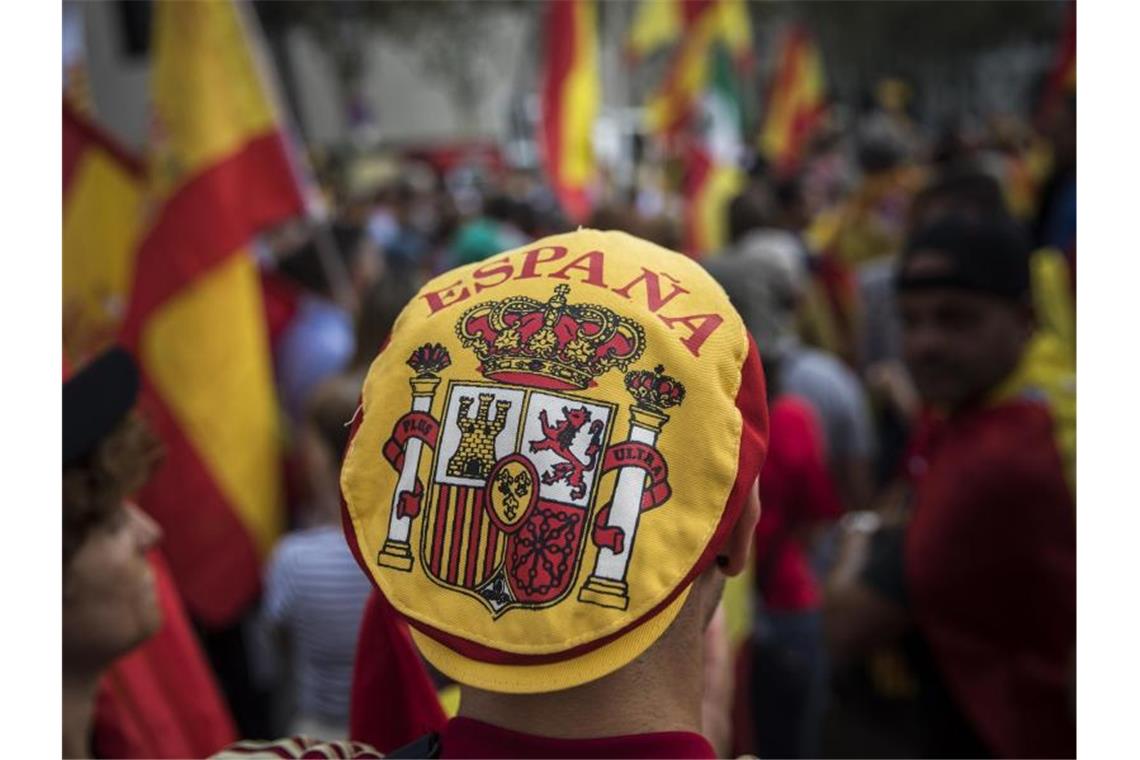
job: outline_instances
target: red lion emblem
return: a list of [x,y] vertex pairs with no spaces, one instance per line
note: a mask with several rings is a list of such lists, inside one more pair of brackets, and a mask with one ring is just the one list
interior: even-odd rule
[[540,477],[547,486],[564,480],[571,488],[571,498],[576,500],[582,497],[587,489],[582,476],[595,468],[601,446],[600,436],[605,424],[600,420],[594,420],[589,429],[591,440],[585,452],[586,462],[579,458],[570,448],[579,432],[591,419],[591,412],[585,407],[570,409],[563,406],[563,418],[554,425],[550,424],[545,410],[540,411],[539,417],[543,430],[544,438],[528,442],[531,454],[548,449],[565,461],[554,465]]

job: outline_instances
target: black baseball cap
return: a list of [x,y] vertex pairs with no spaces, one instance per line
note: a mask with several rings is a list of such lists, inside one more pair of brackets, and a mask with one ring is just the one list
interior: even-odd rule
[[124,420],[135,404],[139,389],[139,374],[135,363],[128,352],[120,347],[114,347],[101,354],[66,381],[63,388],[63,467],[74,464],[88,454]]
[[[983,293],[1011,301],[1024,301],[1030,293],[1030,245],[1021,230],[1011,219],[995,215],[991,217],[973,218],[954,216],[943,218],[917,230],[907,242],[896,271],[895,288],[900,292],[921,289],[947,288]],[[948,265],[936,274],[910,271],[910,263],[917,254],[931,254],[942,258]]]

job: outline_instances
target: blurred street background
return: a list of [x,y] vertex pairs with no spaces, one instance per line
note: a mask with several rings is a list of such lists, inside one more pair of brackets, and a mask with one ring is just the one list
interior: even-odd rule
[[[910,513],[897,485],[913,459],[927,397],[908,370],[893,278],[906,242],[930,223],[952,214],[1015,225],[1029,252],[1036,333],[1029,356],[1064,394],[1058,472],[1072,463],[1075,424],[1076,132],[1076,3],[1059,0],[996,2],[488,1],[480,2],[63,2],[63,358],[67,375],[116,342],[133,352],[144,380],[140,410],[165,445],[165,461],[137,498],[165,533],[153,560],[182,624],[116,665],[101,700],[96,737],[112,756],[203,756],[236,739],[312,731],[348,735],[353,671],[360,673],[357,633],[371,589],[344,546],[339,524],[338,464],[364,375],[401,309],[433,275],[580,225],[630,232],[702,261],[727,288],[755,334],[768,373],[806,400],[818,467],[783,473],[826,489],[774,509],[782,524],[761,523],[754,571],[728,596],[725,638],[735,684],[706,727],[718,751],[776,756],[887,757],[1016,753],[1024,711],[979,720],[968,703],[990,703],[957,675],[969,666],[946,656],[919,619],[918,636],[857,651],[824,634],[831,585],[861,515],[904,526]],[[442,711],[455,711],[455,690],[439,673],[429,673]],[[1064,581],[1056,607],[1075,635],[1075,594]],[[1060,732],[1034,751],[1065,755],[1069,734]],[[1052,679],[1059,690],[1075,685],[1075,668]],[[197,669],[193,678],[167,664],[175,659]],[[761,287],[732,289],[760,272]],[[326,631],[304,624],[316,616],[330,621]]]

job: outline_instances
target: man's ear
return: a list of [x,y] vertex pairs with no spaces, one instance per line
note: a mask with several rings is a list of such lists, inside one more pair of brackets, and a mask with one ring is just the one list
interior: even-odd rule
[[755,531],[761,512],[757,478],[750,489],[745,505],[730,534],[729,539],[717,559],[718,566],[722,573],[730,577],[738,575],[747,567]]

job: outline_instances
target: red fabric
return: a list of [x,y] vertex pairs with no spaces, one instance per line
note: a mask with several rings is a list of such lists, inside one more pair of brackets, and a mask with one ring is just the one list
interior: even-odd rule
[[441,730],[448,719],[439,703],[434,686],[412,641],[406,625],[379,591],[374,590],[364,611],[358,642],[350,704],[350,739],[369,744],[383,752],[389,752],[410,742],[426,733]]
[[277,343],[279,338],[292,323],[298,311],[303,292],[301,288],[293,284],[289,279],[274,271],[264,269],[260,271],[266,322],[271,348],[276,357]]
[[137,342],[141,328],[150,315],[171,297],[191,285],[197,277],[236,253],[258,233],[276,223],[302,213],[304,206],[281,135],[274,131],[253,139],[234,154],[206,168],[185,183],[166,202],[153,226],[141,241],[124,333],[128,343]]
[[1063,474],[1063,463],[1054,441],[1052,419],[1046,405],[1026,399],[975,410],[946,421],[924,420],[907,463],[915,490],[914,510],[905,548],[906,578],[914,615],[960,708],[995,755],[1018,757],[1074,757],[1076,752],[1075,727],[1067,702],[1067,679],[1076,636],[1076,507]]
[[834,321],[838,353],[849,363],[854,344],[854,312],[858,303],[858,287],[854,271],[834,253],[828,253],[816,259],[816,267],[813,276],[823,290],[829,314]]
[[138,495],[139,504],[162,526],[165,536],[162,548],[186,605],[194,617],[208,627],[223,627],[240,615],[260,591],[261,561],[245,526],[222,493],[197,451],[170,410],[152,387],[144,367],[139,367],[142,386],[139,407],[153,430],[163,443],[164,460]]
[[771,414],[770,452],[760,477],[761,516],[755,535],[755,552],[758,584],[767,609],[778,611],[800,611],[817,608],[821,602],[820,589],[799,536],[802,530],[823,521],[836,520],[842,513],[842,508],[826,465],[819,422],[806,402],[794,396],[784,395],[773,404]]
[[468,718],[454,718],[448,722],[442,734],[442,758],[716,758],[714,750],[704,737],[695,733],[679,731],[584,739],[558,739],[531,735],[502,728]]
[[[811,34],[805,27],[797,25],[788,31],[786,38],[781,47],[780,57],[767,96],[767,107],[769,112],[777,99],[787,99],[798,89],[802,90],[807,84],[806,60],[814,45]],[[826,112],[826,104],[822,102],[804,104],[801,99],[792,115],[792,123],[787,144],[776,159],[776,173],[781,176],[792,176],[799,167],[807,141]]]
[[211,755],[237,739],[235,727],[189,622],[168,568],[158,552],[151,552],[150,559],[156,580],[158,598],[163,617],[163,626],[153,638],[114,664],[103,680],[97,700],[93,731],[93,747],[98,757],[139,758],[199,758]]
[[683,194],[685,199],[684,214],[684,235],[683,248],[686,255],[698,259],[705,253],[704,242],[700,233],[701,224],[700,207],[701,195],[706,190],[713,171],[713,160],[708,150],[699,144],[693,144],[686,147],[684,154],[684,173]]
[[[397,473],[403,469],[405,448],[408,440],[414,438],[426,443],[430,448],[435,449],[439,430],[439,423],[428,413],[412,411],[407,413],[399,419],[394,427],[392,435],[382,449],[383,455]],[[401,493],[397,511],[398,518],[408,516],[414,518],[420,514],[420,501],[424,492],[423,483],[416,474],[413,491]]]
[[590,201],[583,188],[568,184],[564,175],[564,158],[566,135],[562,134],[565,108],[574,106],[566,92],[569,76],[582,62],[576,59],[581,37],[592,31],[579,28],[573,2],[569,0],[557,0],[548,4],[544,24],[544,45],[546,56],[541,92],[541,122],[540,141],[544,162],[554,190],[564,210],[572,222],[583,222],[590,213]]

